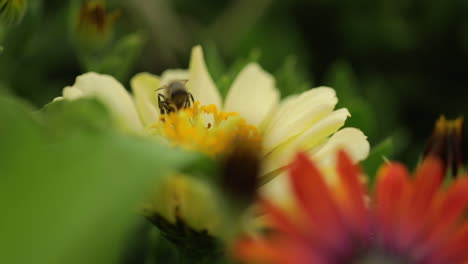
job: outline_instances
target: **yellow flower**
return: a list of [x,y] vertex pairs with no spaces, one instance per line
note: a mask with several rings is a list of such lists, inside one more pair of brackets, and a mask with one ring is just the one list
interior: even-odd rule
[[[137,74],[131,81],[133,96],[127,93],[122,85],[109,76],[88,73],[78,77],[74,86],[65,88],[62,95],[66,99],[72,99],[83,96],[97,96],[106,104],[123,127],[128,130],[161,137],[170,143],[189,149],[202,152],[216,156],[225,153],[226,149],[239,136],[246,138],[252,143],[259,144],[258,149],[261,154],[261,181],[265,184],[259,189],[263,194],[280,203],[288,204],[292,196],[289,191],[289,186],[283,171],[292,159],[297,151],[305,152],[323,168],[332,170],[337,150],[342,148],[349,153],[352,160],[356,162],[366,158],[369,152],[369,144],[365,135],[357,128],[341,128],[350,114],[347,109],[333,110],[338,101],[334,89],[327,87],[314,88],[298,95],[294,95],[281,100],[279,91],[276,87],[274,77],[265,71],[257,63],[250,63],[242,70],[232,84],[224,101],[207,70],[201,46],[193,47],[188,70],[167,70],[160,76],[144,73]],[[157,103],[157,89],[174,80],[189,80],[186,84],[188,90],[193,96],[196,102],[192,107],[167,115],[161,116]]]
[[204,60],[201,46],[193,47],[189,70],[169,70],[163,73],[160,77],[146,73],[139,74],[132,79],[132,88],[136,99],[138,111],[145,126],[150,126],[159,120],[159,110],[155,102],[155,90],[173,80],[188,80],[187,87],[197,101],[204,105],[214,105],[220,111],[236,113],[257,129],[262,141],[262,180],[267,183],[260,190],[279,202],[287,202],[289,188],[283,170],[297,151],[305,151],[312,158],[318,161],[323,168],[333,168],[336,150],[341,148],[349,152],[355,162],[365,159],[369,152],[369,144],[365,135],[359,130],[355,128],[346,128],[339,130],[344,124],[346,119],[350,115],[347,109],[333,110],[338,101],[334,89],[327,87],[320,87],[309,90],[301,94],[288,97],[281,101],[279,91],[275,86],[275,81],[272,75],[263,70],[257,63],[248,64],[239,74],[230,88],[223,103],[219,92],[207,70]]

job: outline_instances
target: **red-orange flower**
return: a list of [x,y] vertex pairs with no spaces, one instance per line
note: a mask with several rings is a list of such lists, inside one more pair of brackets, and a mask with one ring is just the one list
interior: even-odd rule
[[444,174],[441,162],[434,158],[427,158],[418,169],[413,179],[406,168],[398,163],[387,164],[380,170],[374,192],[370,194],[366,193],[366,187],[360,180],[360,170],[344,152],[340,152],[337,160],[338,184],[331,186],[326,183],[320,171],[304,154],[298,154],[295,160],[290,167],[290,177],[297,204],[297,214],[283,211],[267,200],[260,201],[271,219],[274,231],[259,237],[243,238],[234,246],[234,252],[238,258],[249,263],[326,264],[345,263],[419,263],[423,264],[468,263],[468,220],[463,216],[468,202],[468,177],[459,177],[445,188],[442,184]]

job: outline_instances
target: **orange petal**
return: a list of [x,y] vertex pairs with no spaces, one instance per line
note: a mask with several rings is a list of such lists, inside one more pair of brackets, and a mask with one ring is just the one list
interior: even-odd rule
[[440,243],[446,238],[448,233],[455,227],[453,226],[462,215],[468,204],[468,178],[460,177],[453,183],[447,191],[441,194],[442,198],[439,206],[433,211],[431,219],[434,219],[434,224],[430,228],[431,232],[427,237],[435,243]]
[[364,198],[365,198],[364,185],[359,181],[359,177],[361,174],[360,169],[355,165],[347,153],[343,151],[339,151],[338,156],[337,170],[340,178],[340,183],[343,187],[345,194],[345,200],[340,203],[347,208],[342,208],[342,212],[346,212],[347,222],[350,224],[360,237],[365,237],[368,233],[369,222],[368,215],[368,211],[366,208]]
[[417,171],[406,205],[403,205],[402,216],[401,238],[404,247],[410,246],[419,239],[421,239],[423,228],[428,219],[429,210],[439,188],[444,176],[444,172],[442,164],[438,159],[430,157],[425,159],[420,167]]
[[303,231],[299,230],[299,226],[291,220],[286,213],[285,213],[279,208],[275,205],[267,200],[261,198],[260,202],[262,206],[267,212],[274,226],[279,231],[283,233],[291,239],[307,243],[306,239],[306,235]]
[[468,221],[465,220],[462,226],[455,231],[450,237],[449,241],[434,251],[431,256],[432,263],[466,263],[468,260],[468,253],[467,249],[468,241]]
[[236,258],[240,260],[248,260],[249,263],[268,263],[275,264],[286,263],[281,260],[285,257],[281,255],[281,251],[270,243],[268,243],[265,241],[250,239],[242,239],[234,245],[232,251],[232,255]]
[[290,173],[292,182],[292,186],[297,200],[300,206],[311,223],[315,226],[320,228],[321,232],[317,232],[318,240],[322,239],[324,246],[329,246],[333,248],[342,247],[341,243],[346,234],[340,221],[336,203],[330,190],[322,177],[322,175],[318,169],[308,158],[305,153],[298,153],[295,159],[290,166]]
[[388,246],[390,242],[393,242],[395,238],[395,232],[397,229],[397,225],[400,220],[400,216],[399,212],[402,205],[404,195],[408,190],[410,185],[409,180],[409,173],[404,165],[397,163],[393,163],[383,166],[379,171],[377,181],[375,195],[376,202],[375,206],[377,222],[382,233],[383,242]]

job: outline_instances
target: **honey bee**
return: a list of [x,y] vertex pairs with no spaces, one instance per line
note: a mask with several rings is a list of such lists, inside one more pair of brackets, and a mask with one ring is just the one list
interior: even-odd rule
[[165,90],[165,95],[160,93],[158,95],[158,105],[161,114],[168,114],[172,112],[175,112],[183,108],[190,107],[193,102],[194,104],[194,99],[192,93],[188,92],[185,85],[188,80],[175,80],[164,86],[156,90]]

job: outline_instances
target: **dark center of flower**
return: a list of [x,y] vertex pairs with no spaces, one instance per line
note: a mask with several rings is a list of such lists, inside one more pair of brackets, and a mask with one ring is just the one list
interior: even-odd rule
[[222,164],[220,184],[224,191],[226,192],[235,199],[245,204],[249,204],[254,200],[259,182],[260,164],[260,158],[258,148],[254,146],[249,141],[239,138],[233,141],[232,148],[224,158]]
[[399,256],[396,254],[389,254],[389,253],[379,249],[373,249],[371,250],[366,252],[358,257],[354,261],[350,262],[345,262],[347,263],[358,264],[409,264],[410,262],[406,259],[403,257]]

